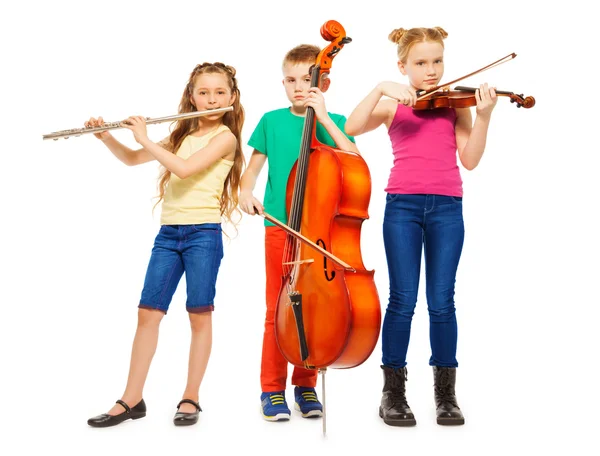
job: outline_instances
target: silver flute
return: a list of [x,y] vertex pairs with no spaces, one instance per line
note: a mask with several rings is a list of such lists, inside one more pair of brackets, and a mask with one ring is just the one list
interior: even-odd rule
[[[119,122],[108,122],[99,127],[88,127],[65,130],[54,132],[49,134],[43,135],[43,140],[51,139],[56,140],[62,138],[77,137],[83,134],[94,133],[116,129],[124,128],[122,125],[125,121]],[[211,109],[203,111],[196,111],[157,118],[146,118],[146,124],[153,124],[179,120],[221,113],[231,111],[233,111],[233,106],[215,109]]]

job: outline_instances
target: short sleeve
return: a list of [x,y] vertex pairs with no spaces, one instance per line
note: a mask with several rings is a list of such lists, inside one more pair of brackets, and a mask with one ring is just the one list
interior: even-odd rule
[[267,155],[267,150],[266,125],[265,114],[261,119],[253,132],[248,142],[248,145],[259,152]]
[[355,140],[353,136],[348,135],[345,131],[345,126],[346,120],[345,116],[339,115],[337,119],[336,120],[336,124],[339,128],[348,138],[351,142],[355,143]]

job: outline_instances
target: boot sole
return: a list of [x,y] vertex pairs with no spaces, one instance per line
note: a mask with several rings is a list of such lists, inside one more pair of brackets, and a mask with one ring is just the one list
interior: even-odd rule
[[395,420],[385,419],[383,416],[383,412],[380,406],[379,411],[379,415],[383,420],[385,424],[392,426],[407,427],[416,425],[416,419],[399,420]]
[[449,418],[437,418],[437,424],[440,425],[448,426],[459,425],[464,425],[465,421],[464,418],[459,418],[455,419]]

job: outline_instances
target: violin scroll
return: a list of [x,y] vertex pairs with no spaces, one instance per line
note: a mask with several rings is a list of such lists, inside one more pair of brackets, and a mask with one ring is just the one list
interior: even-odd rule
[[523,94],[518,95],[514,94],[508,96],[510,96],[510,102],[512,103],[516,103],[517,108],[523,107],[527,109],[532,107],[535,105],[535,101],[534,97],[530,96],[524,97]]

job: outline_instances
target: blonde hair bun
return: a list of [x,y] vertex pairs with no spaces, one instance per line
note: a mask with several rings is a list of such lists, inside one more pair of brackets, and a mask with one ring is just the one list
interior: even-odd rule
[[443,39],[447,38],[448,34],[442,27],[434,27],[434,29],[438,31],[441,35]]
[[394,29],[389,35],[388,37],[390,41],[397,44],[401,41],[402,37],[406,34],[407,30],[403,28],[397,28],[399,29]]

